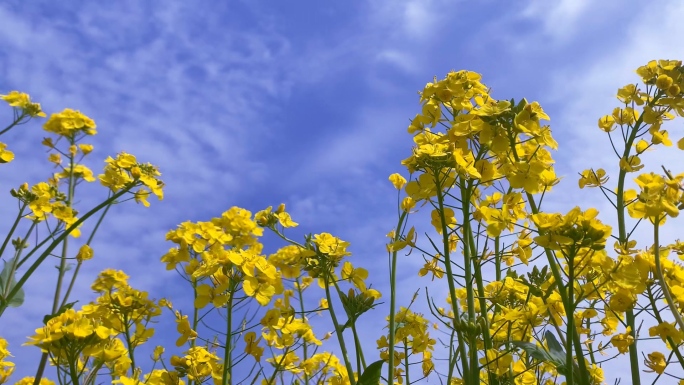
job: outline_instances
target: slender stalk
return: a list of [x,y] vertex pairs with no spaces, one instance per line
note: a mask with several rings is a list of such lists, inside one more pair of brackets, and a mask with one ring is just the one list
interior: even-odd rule
[[16,118],[14,122],[9,125],[4,129],[1,132],[0,130],[0,135],[1,135],[7,132],[17,125],[22,121],[24,117],[28,116],[28,114],[26,112],[22,111],[22,114],[17,118]]
[[18,225],[19,221],[23,218],[23,213],[27,205],[25,202],[20,208],[20,210],[14,222],[1,247],[0,248],[0,257],[2,257],[7,246]]
[[409,353],[407,345],[405,340],[404,347],[404,363],[406,368],[405,383],[407,384],[411,384],[409,376],[410,367],[409,362]]
[[[468,310],[468,318],[469,322],[475,323],[476,319],[473,281],[473,259],[475,255],[473,252],[475,245],[470,243],[473,241],[470,224],[470,195],[471,191],[467,188],[465,178],[461,177],[459,185],[461,194],[462,206],[461,206],[463,226],[462,248],[463,252],[465,280],[465,285]],[[477,340],[477,336],[473,334],[468,336],[470,339],[470,370],[473,383],[479,384],[480,380],[479,377],[480,373],[478,359]],[[440,206],[440,212],[443,207]]]
[[[575,319],[574,314],[575,307],[574,292],[574,257],[575,251],[573,246],[571,252],[567,255],[568,273],[568,303],[570,307],[566,309],[567,320],[566,325],[566,335],[569,337],[577,333],[574,323]],[[573,385],[574,375],[573,342],[573,338],[567,338],[566,345],[566,382]],[[584,361],[583,356],[578,355],[577,360],[580,361]]]
[[[290,348],[288,347],[287,346],[283,352],[282,357],[276,364],[275,362],[275,369],[270,378],[267,382],[268,385],[274,384],[275,383],[275,379],[278,373],[282,371],[281,367],[289,352],[290,352]],[[281,376],[281,382],[283,382],[282,375]]]
[[[393,251],[390,260],[390,299],[389,322],[388,356],[388,383],[393,383],[394,375],[394,360],[396,321],[396,278],[397,256],[397,251]],[[403,211],[400,216],[395,230],[393,242],[395,242],[399,240],[403,224],[408,214],[407,212]]]
[[[563,285],[562,276],[554,255],[548,248],[544,248],[544,252],[546,256],[554,278],[562,302],[566,311],[574,307],[569,302],[568,295]],[[589,384],[588,371],[584,359],[579,359],[584,356],[579,335],[575,328],[567,339],[573,339],[574,344],[575,353],[578,358],[579,370],[582,377],[582,383]],[[531,193],[524,192],[533,215],[539,213],[539,209]],[[508,131],[509,142],[512,148],[516,147],[516,134],[511,130]],[[511,152],[516,163],[521,160],[516,150]],[[569,318],[575,315],[571,314]]]
[[[60,259],[60,264],[58,270],[57,282],[53,301],[52,314],[56,313],[59,309],[61,294],[63,280],[66,273],[68,246],[68,238],[64,238],[62,245],[62,249]],[[70,156],[69,170],[68,189],[66,204],[68,208],[72,208],[73,201],[75,193],[75,184],[74,167],[75,165],[73,156]],[[75,144],[72,139],[70,141],[71,146]]]
[[[647,287],[648,297],[649,301],[654,314],[654,317],[659,324],[663,322],[662,316],[661,316],[657,306],[656,301],[650,287]],[[684,370],[684,357],[679,349],[671,349],[677,357],[680,363],[680,365]],[[669,335],[666,339],[670,346],[678,346]]]
[[[482,328],[482,336],[484,344],[485,352],[493,347],[489,329],[489,323],[487,307],[487,302],[484,293],[485,293],[483,276],[480,263],[475,258],[471,258],[472,266],[477,287],[478,293],[479,291],[478,301],[480,305],[480,311],[481,319],[485,327]],[[469,237],[469,242],[471,249],[471,255],[477,256],[477,248],[472,230],[470,232],[470,213],[468,213],[468,232],[463,235]],[[488,372],[489,379],[489,383],[493,383],[495,381],[495,377],[494,373]],[[497,270],[497,274],[500,276],[501,272]],[[469,186],[469,191],[472,187],[473,185]],[[473,286],[470,284],[466,286]],[[484,252],[486,251],[486,246]]]
[[[574,308],[574,305],[569,302],[568,294],[563,285],[562,276],[554,255],[548,248],[544,248],[544,252],[546,256],[554,278],[558,292],[567,314],[568,310]],[[567,337],[573,340],[572,346],[574,346],[575,354],[578,358],[579,373],[582,377],[581,384],[589,384],[588,369],[586,368],[586,364],[583,358],[584,356],[579,335],[575,327],[575,329],[570,330],[572,334]],[[526,194],[532,213],[536,214],[540,212],[532,194],[528,193]],[[575,315],[571,314],[565,318],[569,319]]]
[[[299,278],[296,278],[296,285],[299,299],[300,310],[303,316],[305,313],[303,296],[303,292]],[[303,346],[303,357],[302,361],[305,362],[308,358],[308,344],[304,343]],[[309,376],[305,370],[304,373],[304,385],[309,385],[309,380],[310,382]]]
[[[454,314],[453,323],[454,330],[456,329],[461,357],[464,383],[468,384],[472,383],[476,384],[480,382],[470,382],[470,368],[468,360],[468,356],[465,348],[464,341],[460,326],[460,313],[458,307],[458,300],[455,292],[454,277],[451,265],[450,251],[448,235],[448,229],[446,225],[446,219],[444,213],[444,197],[442,191],[442,185],[438,174],[436,171],[435,180],[435,185],[437,194],[439,211],[442,228],[443,246],[443,252],[445,268],[450,294],[452,309]],[[448,380],[451,381],[451,371],[448,375]]]
[[366,365],[363,353],[362,345],[361,345],[360,341],[356,327],[356,322],[352,322],[351,325],[355,346],[355,348],[357,359],[357,372],[360,373],[366,368]]
[[501,281],[502,279],[502,260],[500,246],[500,236],[497,236],[494,240],[494,246],[495,264],[496,270],[495,272],[496,276],[496,281]]
[[[61,303],[59,309],[66,304],[75,283],[76,278],[80,269],[82,265],[82,262],[78,262],[73,275],[63,299]],[[107,213],[112,206],[107,206],[103,211],[87,241],[86,240],[86,245],[90,245],[98,229]]]
[[[567,310],[573,308],[573,305],[569,303],[568,295],[563,285],[562,275],[556,262],[554,254],[548,248],[544,248],[544,252],[546,256],[554,278],[560,296],[565,309]],[[568,339],[573,339],[573,343],[576,355],[578,358],[579,371],[582,378],[582,383],[589,384],[588,371],[585,362],[582,358],[584,356],[579,335],[575,329],[574,329],[571,336],[568,336]],[[535,214],[539,213],[539,209],[532,194],[527,191],[525,194],[532,213]],[[516,145],[515,133],[509,131],[509,141],[513,149]],[[517,163],[521,160],[516,151],[512,151],[512,155]],[[573,313],[567,318],[574,317]]]
[[226,306],[227,313],[226,330],[226,339],[224,349],[224,361],[223,372],[222,385],[231,385],[232,381],[232,318],[233,302],[234,292],[232,289],[229,293],[229,297]]
[[328,281],[332,277],[326,276],[329,274],[326,274],[325,291],[326,295],[326,299],[328,302],[328,310],[331,315],[332,320],[338,340],[348,374],[350,385],[356,385],[356,381],[354,377],[354,372],[348,357],[348,354],[342,331],[336,316],[332,302],[332,298],[330,292],[330,286]]
[[[615,205],[618,217],[618,242],[625,245],[628,241],[628,236],[626,228],[626,218],[625,213],[626,207],[624,199],[625,185],[627,170],[620,168],[618,179]],[[640,385],[639,352],[637,347],[636,322],[635,314],[633,309],[629,309],[626,313],[627,324],[631,329],[630,333],[633,338],[633,342],[629,347],[630,366],[632,383],[634,385]],[[623,151],[623,159],[628,159],[639,131],[643,123],[643,114],[639,116],[626,139]],[[653,107],[659,99],[662,96],[658,93],[646,104]]]
[[[675,319],[680,331],[684,329],[684,321],[681,314],[680,314],[669,290],[668,285],[664,278],[663,272],[660,260],[659,245],[659,217],[654,226],[654,248],[655,270],[656,275],[659,281],[668,306],[670,309]],[[673,345],[672,350],[676,349]]]
[[122,314],[123,318],[123,322],[125,335],[128,348],[128,354],[131,361],[131,373],[135,373],[136,368],[134,352],[135,347],[133,343],[134,342],[131,336],[131,326],[128,321],[129,321],[127,314]]
[[69,369],[70,367],[69,373],[72,383],[75,385],[79,384],[79,379],[77,374],[78,372],[75,362],[77,359],[77,357],[72,357],[74,356],[70,355],[69,360]]

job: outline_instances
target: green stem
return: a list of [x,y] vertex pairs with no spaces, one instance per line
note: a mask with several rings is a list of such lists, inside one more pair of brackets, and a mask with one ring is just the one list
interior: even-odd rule
[[124,329],[127,345],[128,343],[128,354],[131,361],[131,373],[135,373],[136,371],[135,357],[134,354],[135,347],[133,339],[131,337],[131,326],[129,323],[128,315],[124,313],[123,316],[123,322],[125,330]]
[[[554,255],[548,248],[544,248],[544,252],[546,256],[554,278],[558,291],[567,314],[567,310],[574,307],[569,302],[568,296],[562,284],[562,277]],[[582,377],[582,383],[589,384],[588,371],[585,362],[582,358],[584,356],[579,335],[575,329],[568,338],[573,340],[575,353],[578,358],[579,370]],[[532,214],[539,214],[539,209],[531,193],[525,192]],[[509,130],[509,141],[512,149],[516,147],[516,134]],[[517,151],[512,151],[513,158],[516,162],[520,162],[520,158]],[[569,319],[575,315],[570,314]]]
[[[465,178],[460,177],[459,189],[460,187],[462,206],[461,206],[463,226],[462,248],[464,260],[465,286],[467,295],[468,317],[469,322],[475,323],[476,319],[473,282],[473,271],[472,267],[474,254],[473,253],[474,244],[471,245],[472,237],[471,239],[470,218],[470,191],[466,186]],[[478,360],[477,339],[477,334],[469,335],[470,339],[470,369],[471,381],[476,384],[480,383],[479,377],[480,373]],[[440,212],[444,208],[440,205]]]
[[496,272],[495,270],[496,277],[496,281],[501,281],[502,279],[502,262],[500,246],[500,236],[497,236],[494,241],[494,249]]
[[354,377],[354,373],[353,368],[349,360],[346,345],[343,336],[342,331],[336,316],[332,302],[332,298],[330,292],[330,287],[329,280],[333,277],[330,277],[331,273],[326,271],[325,281],[325,288],[326,298],[328,302],[328,310],[330,314],[338,341],[343,357],[348,374],[350,385],[356,385],[356,381]]
[[[575,307],[574,292],[574,257],[575,251],[573,246],[571,252],[567,255],[568,273],[568,303],[571,307],[566,308],[567,321],[566,326],[566,335],[570,337],[577,333],[574,324],[575,319],[574,314]],[[574,376],[573,342],[573,338],[567,338],[566,345],[566,362],[565,367],[567,372],[566,381],[569,384],[573,384]],[[577,355],[577,361],[584,361],[583,355]]]
[[[388,383],[393,383],[394,375],[394,359],[396,323],[396,278],[397,256],[397,251],[392,251],[390,262],[390,299],[389,322],[388,356]],[[407,212],[403,211],[395,229],[393,243],[399,240],[403,224],[408,214]]]
[[27,205],[26,203],[23,203],[17,216],[13,224],[2,245],[0,248],[0,257],[2,257],[7,246],[18,225],[19,221],[23,218],[23,213]]
[[407,384],[411,384],[409,376],[410,367],[409,364],[409,355],[408,348],[405,340],[404,343],[404,364],[406,368],[405,375],[406,378],[405,383]]
[[[59,309],[62,285],[67,266],[68,238],[65,238],[62,243],[62,249],[58,271],[58,276],[53,301],[52,314],[56,313]],[[68,187],[68,191],[66,203],[67,207],[71,209],[75,193],[74,161],[73,156],[70,156]],[[72,141],[70,141],[71,146],[76,144]]]
[[[665,281],[660,260],[659,245],[659,217],[658,220],[654,225],[654,249],[655,269],[656,275],[660,283],[666,302],[672,313],[680,330],[684,330],[684,321],[672,297],[666,281]],[[673,345],[672,350],[676,349]]]
[[355,344],[355,347],[357,359],[357,372],[362,374],[362,370],[366,370],[366,365],[364,357],[363,351],[357,331],[356,326],[356,322],[352,322],[351,327]]
[[[447,375],[447,379],[446,384],[451,384],[451,381],[452,377],[456,364],[457,360],[456,355],[457,357],[457,353],[456,351],[453,347],[453,342],[451,342],[449,348],[450,357],[449,360],[449,365]],[[450,337],[449,341],[453,341],[456,333],[456,330],[452,328],[451,331]]]
[[[480,314],[482,322],[482,334],[485,350],[485,352],[492,348],[493,346],[490,335],[487,303],[485,295],[484,281],[480,263],[475,258],[471,258],[472,264],[474,272],[474,276],[479,294],[478,299],[480,306]],[[478,256],[477,249],[474,237],[473,232],[469,230],[465,235],[469,238],[469,242],[471,247],[471,255]],[[489,373],[489,383],[493,383],[495,381],[495,377],[493,373]],[[470,214],[469,212],[468,229],[470,230]],[[497,270],[497,274],[500,276],[501,272]],[[497,243],[497,249],[498,251],[498,241]],[[469,189],[473,187],[470,185]],[[483,253],[485,253],[486,247]]]
[[229,293],[229,297],[226,306],[227,313],[226,330],[226,339],[224,349],[224,361],[223,372],[222,385],[230,385],[232,382],[232,312],[234,291],[232,289]]
[[[76,278],[80,269],[82,265],[82,262],[78,262],[73,275],[63,299],[59,307],[60,308],[66,304],[75,283]],[[88,239],[85,244],[90,246],[98,229],[107,213],[112,206],[107,206],[103,211]]]
[[[268,385],[273,384],[275,383],[275,379],[278,373],[282,372],[282,364],[286,358],[288,353],[289,353],[290,349],[291,348],[287,347],[283,350],[282,358],[275,365],[275,369],[267,383]],[[283,381],[281,375],[281,382]]]
[[[656,301],[650,287],[647,287],[649,301],[654,314],[654,317],[659,324],[663,322],[663,320],[661,316],[655,301]],[[677,357],[680,363],[680,365],[684,370],[684,357],[679,349],[671,349]],[[672,337],[668,336],[667,341],[672,347],[677,346]]]
[[69,374],[71,378],[72,384],[75,385],[79,384],[79,380],[77,366],[76,368],[75,362],[78,358],[79,357],[75,357],[71,356],[70,358],[69,356],[69,364],[70,372]]
[[[303,292],[299,278],[296,279],[296,285],[298,293],[299,299],[300,310],[303,316],[305,312],[303,297]],[[308,344],[304,343],[303,346],[303,362],[308,360]],[[309,377],[306,371],[304,371],[304,385],[309,385]]]
[[[32,222],[24,237],[20,238],[20,242],[19,247],[15,250],[15,254],[10,262],[11,266],[7,275],[9,278],[5,284],[5,287],[0,287],[0,304],[2,304],[4,300],[4,293],[9,292],[12,284],[13,278],[17,270],[21,265],[20,259],[23,249],[21,246],[25,240],[29,238],[36,226],[36,222]],[[11,236],[11,232],[6,239],[6,242]],[[0,251],[0,257],[2,254]],[[5,246],[3,244],[3,249]]]
[[22,121],[24,117],[28,116],[28,114],[26,112],[22,111],[22,113],[19,117],[15,119],[16,120],[0,132],[0,136],[1,135],[5,133],[10,130],[17,125]]
[[[556,262],[554,254],[548,248],[544,248],[544,252],[546,256],[554,278],[556,285],[567,315],[569,310],[574,308],[574,304],[569,303],[570,299],[567,292],[564,287],[561,272]],[[572,334],[568,336],[568,340],[572,340],[572,345],[578,358],[578,363],[580,375],[582,376],[581,384],[588,384],[590,383],[583,352],[579,335],[576,329],[569,330]],[[526,193],[529,205],[533,214],[538,214],[539,210],[534,200],[534,198],[531,193]],[[570,318],[574,317],[574,314],[570,314],[566,317],[570,323]],[[541,231],[539,235],[543,235]]]
[[[468,356],[466,351],[463,337],[460,326],[460,312],[458,308],[458,300],[455,292],[454,277],[451,265],[450,251],[447,226],[443,208],[444,208],[444,197],[442,191],[442,185],[439,177],[439,173],[435,171],[435,183],[438,201],[438,209],[440,216],[442,228],[443,246],[443,251],[445,268],[450,294],[452,308],[454,315],[453,322],[453,326],[457,333],[459,347],[462,364],[463,376],[464,383],[469,384],[478,384],[480,381],[474,382],[470,381],[470,366],[468,362]],[[448,384],[451,378],[452,373],[448,373]]]
[[[626,206],[624,200],[625,182],[627,171],[620,167],[616,196],[616,209],[618,217],[618,243],[625,245],[628,241],[628,237],[626,228],[625,213]],[[632,329],[630,333],[633,338],[633,342],[629,347],[630,366],[632,383],[634,385],[640,385],[639,353],[637,348],[636,321],[635,315],[633,309],[626,310],[627,325]],[[643,122],[643,113],[636,121],[630,132],[626,140],[622,158],[628,159],[635,140]],[[661,96],[657,93],[647,104],[653,107]]]

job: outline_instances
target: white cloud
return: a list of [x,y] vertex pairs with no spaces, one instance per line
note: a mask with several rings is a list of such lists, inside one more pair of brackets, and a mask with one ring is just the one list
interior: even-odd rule
[[581,22],[586,21],[585,14],[589,11],[595,11],[597,4],[588,0],[564,0],[549,2],[550,1],[534,0],[529,2],[520,15],[524,18],[528,18],[543,25],[543,32],[556,38],[563,39],[571,38],[570,36],[576,29],[581,27]]

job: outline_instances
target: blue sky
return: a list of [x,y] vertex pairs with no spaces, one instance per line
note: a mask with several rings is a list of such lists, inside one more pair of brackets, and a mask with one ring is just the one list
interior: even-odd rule
[[[559,144],[556,173],[566,178],[549,200],[547,210],[565,211],[577,205],[609,209],[598,194],[576,190],[577,172],[592,166],[610,169],[616,164],[595,121],[618,105],[614,97],[617,88],[637,80],[634,70],[654,58],[684,59],[683,26],[684,3],[664,0],[652,5],[630,0],[594,2],[583,0],[501,2],[490,0],[471,2],[441,0],[329,2],[232,1],[199,3],[122,0],[108,4],[80,1],[63,2],[10,0],[0,3],[0,94],[14,89],[29,93],[48,113],[74,107],[94,119],[99,125],[90,167],[100,169],[99,160],[124,150],[159,166],[167,185],[165,199],[146,209],[128,203],[114,209],[94,244],[96,257],[83,271],[77,293],[88,299],[91,279],[105,267],[124,269],[130,276],[132,285],[160,296],[178,296],[184,288],[173,272],[166,272],[159,259],[170,247],[163,235],[182,221],[208,220],[234,205],[254,211],[283,202],[301,227],[291,234],[296,237],[307,232],[330,232],[352,243],[353,261],[371,270],[371,280],[381,289],[387,283],[385,237],[396,221],[396,195],[386,176],[403,171],[399,162],[409,154],[412,142],[405,128],[419,109],[417,93],[435,75],[441,78],[451,69],[479,71],[496,98],[538,100],[551,117],[551,127]],[[20,376],[32,372],[38,349],[17,347],[33,331],[49,306],[53,269],[47,266],[26,293],[32,305],[9,311],[0,321],[1,334],[9,338]],[[16,129],[2,138],[18,156],[14,163],[3,165],[3,189],[44,180],[49,172],[39,143],[44,134],[37,123]],[[419,255],[405,258],[405,295],[412,294]],[[664,151],[649,158],[654,170],[663,162],[684,158],[680,153]],[[377,337],[383,320],[369,321],[368,336]],[[4,208],[3,218],[15,213]],[[5,198],[3,207],[15,207]]]

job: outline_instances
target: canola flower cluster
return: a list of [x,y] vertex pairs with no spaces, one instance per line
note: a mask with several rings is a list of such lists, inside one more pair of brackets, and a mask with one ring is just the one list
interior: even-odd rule
[[[151,194],[163,199],[163,182],[159,179],[160,173],[155,166],[138,162],[133,154],[123,153],[106,159],[103,173],[96,178],[93,171],[82,162],[93,150],[93,145],[81,142],[86,138],[96,134],[95,122],[79,111],[67,109],[59,113],[52,114],[42,126],[49,135],[41,143],[48,148],[48,159],[58,170],[46,181],[30,186],[26,182],[9,193],[19,201],[19,214],[0,251],[4,258],[7,243],[22,221],[28,221],[29,227],[25,235],[11,240],[15,250],[11,258],[3,259],[4,265],[0,277],[0,316],[10,307],[20,307],[24,301],[23,287],[36,269],[58,247],[65,247],[69,236],[75,240],[81,237],[81,227],[85,221],[96,214],[104,215],[109,207],[128,193],[138,203],[148,206],[147,197]],[[58,369],[60,382],[69,381],[73,383],[87,371],[86,365],[105,366],[114,374],[127,372],[132,363],[132,348],[145,342],[155,331],[147,326],[151,318],[161,314],[160,305],[147,299],[148,294],[134,290],[126,284],[126,276],[121,272],[103,271],[91,288],[102,295],[96,304],[87,305],[78,311],[72,309],[73,303],[66,303],[81,264],[95,256],[90,244],[91,238],[80,245],[75,256],[62,255],[58,269],[59,286],[66,282],[69,266],[66,261],[73,258],[77,263],[66,294],[58,287],[55,296],[55,308],[43,320],[44,326],[37,330],[26,344],[38,346]],[[27,94],[13,91],[0,97],[13,108],[14,120],[0,135],[32,119],[46,117],[39,103],[34,103]],[[82,182],[98,181],[111,192],[100,204],[81,215],[74,205],[77,186]],[[6,340],[0,338],[0,383],[5,383],[14,370],[14,364],[5,359],[10,356]],[[23,384],[55,384],[50,379],[28,377],[15,382]],[[2,163],[13,161],[15,156],[4,143],[0,143]],[[28,240],[31,235],[37,235],[42,224],[49,234],[31,247]],[[113,336],[127,334],[126,344]]]
[[[638,385],[648,373],[684,381],[667,370],[675,366],[684,367],[681,347],[684,340],[684,268],[675,259],[684,259],[684,243],[660,244],[659,230],[684,207],[684,172],[643,173],[633,176],[634,188],[628,187],[628,176],[644,168],[640,155],[654,147],[675,145],[663,124],[684,114],[684,68],[681,61],[652,61],[636,70],[642,81],[619,89],[616,97],[622,105],[598,120],[598,128],[610,135],[619,129],[623,143],[610,137],[619,170],[612,185],[604,168],[581,171],[579,188],[599,188],[617,211],[617,229],[603,223],[597,209],[576,207],[563,214],[541,211],[542,198],[560,183],[551,153],[559,148],[545,122],[550,119],[538,102],[493,99],[478,73],[456,70],[426,85],[420,94],[421,110],[407,127],[415,146],[403,162],[409,177],[394,173],[388,179],[399,192],[397,225],[388,235],[389,288],[383,294],[369,282],[369,271],[353,263],[349,243],[329,233],[308,234],[299,243],[285,234],[298,226],[283,204],[254,213],[235,206],[208,221],[183,223],[165,235],[173,245],[161,258],[167,269],[176,271],[188,285],[194,300],[187,313],[166,299],[151,300],[148,293],[129,287],[124,271],[104,270],[91,286],[99,298],[77,310],[57,288],[55,308],[25,345],[37,346],[57,369],[59,383],[94,384],[106,375],[113,384],[275,383],[362,385],[379,383],[408,384],[435,379],[451,385],[470,384],[602,384],[612,359],[625,354],[630,362],[629,381]],[[59,225],[53,247],[79,235],[78,227],[92,212],[80,217],[72,204],[76,182],[97,180],[80,159],[92,152],[92,146],[77,142],[95,132],[95,123],[78,111],[66,110],[50,117],[43,128],[59,138],[42,142],[53,151],[47,160],[62,168],[49,181],[11,191],[21,203],[21,216],[35,225],[54,219]],[[94,213],[126,194],[147,207],[150,193],[163,199],[163,184],[155,166],[139,163],[133,155],[124,153],[108,158],[99,182],[109,189],[109,197]],[[399,252],[426,261],[416,274],[436,282],[425,293],[430,315],[414,310],[418,293],[409,301],[397,296]],[[152,370],[146,373],[135,352],[154,336],[153,322],[166,310],[174,316],[178,335],[175,346],[185,350],[166,358],[164,346],[154,348]],[[382,300],[388,301],[387,327],[377,339],[377,352],[370,352],[360,330]],[[26,94],[14,92],[0,97],[14,107],[15,121],[45,116]],[[24,280],[5,280],[0,291],[0,313],[17,302]],[[14,369],[6,341],[0,338],[0,384],[7,382]],[[632,235],[637,225],[652,227],[653,243],[639,246]],[[271,255],[263,250],[265,229],[285,243]],[[428,205],[431,231],[408,224]],[[96,255],[87,242],[74,256],[78,267]],[[662,340],[661,350],[645,351],[639,343],[646,338]],[[28,258],[16,254],[5,277],[12,277]],[[211,313],[221,315],[221,329],[207,327],[204,320]],[[330,321],[328,334],[321,333],[313,320],[317,317]],[[39,375],[15,383],[55,383]],[[14,155],[0,143],[0,160],[11,161]],[[18,251],[29,247],[23,239],[12,243]],[[59,141],[67,142],[67,150],[59,150]],[[684,150],[684,138],[676,146]],[[433,288],[444,281],[440,292]]]

